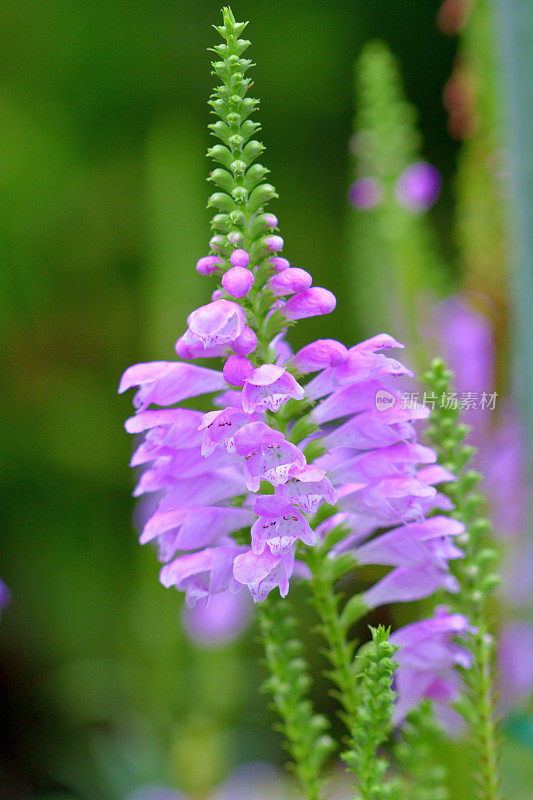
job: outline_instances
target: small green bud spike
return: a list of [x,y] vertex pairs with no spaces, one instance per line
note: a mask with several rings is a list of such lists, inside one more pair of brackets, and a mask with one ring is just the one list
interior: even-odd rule
[[410,712],[402,726],[401,737],[394,747],[393,752],[397,763],[406,777],[405,784],[401,797],[407,800],[414,798],[418,800],[448,800],[449,794],[445,785],[446,770],[436,759],[436,754],[443,739],[443,732],[434,717],[431,702],[426,700]]
[[311,682],[306,662],[302,657],[302,644],[291,634],[295,621],[287,609],[287,600],[269,597],[259,608],[259,623],[270,675],[263,687],[272,695],[275,708],[281,719],[280,729],[286,740],[286,746],[293,760],[292,768],[300,784],[305,800],[321,800],[324,781],[324,764],[334,749],[334,742],[326,732],[329,726],[327,721],[322,715],[314,713],[309,697]]
[[391,731],[394,700],[395,696],[391,688],[393,675],[397,665],[393,658],[397,648],[389,643],[389,631],[380,625],[377,629],[371,628],[372,640],[365,649],[365,655],[360,657],[364,664],[359,674],[359,708],[351,729],[352,742],[350,750],[344,753],[343,757],[349,769],[357,776],[356,797],[362,800],[382,800],[398,796],[399,783],[397,779],[387,777],[388,761],[377,756],[378,749],[387,739]]
[[[466,532],[458,542],[465,552],[465,557],[454,562],[454,571],[460,585],[460,592],[446,600],[453,611],[465,614],[477,631],[472,636],[469,645],[473,655],[473,667],[464,673],[467,690],[458,707],[469,725],[473,744],[476,750],[477,778],[477,797],[481,800],[501,800],[497,726],[494,707],[493,678],[494,643],[489,630],[487,597],[499,582],[499,576],[494,573],[493,564],[497,555],[490,536],[491,524],[478,513],[484,501],[477,489],[480,475],[467,467],[474,450],[462,442],[466,426],[460,426],[460,436],[450,436],[449,414],[445,417],[437,403],[430,417],[431,426],[428,434],[437,451],[440,463],[445,463],[458,480],[443,486],[440,490],[449,495],[456,506],[452,515],[466,524]],[[445,380],[444,392],[449,392],[452,375],[441,360],[434,360],[425,376],[428,387],[434,392],[437,384]],[[455,409],[452,414],[453,430],[459,428],[459,410]]]
[[[349,553],[335,559],[328,558],[328,552],[338,538],[346,534],[341,526],[336,526],[321,544],[302,553],[302,557],[306,560],[313,576],[310,582],[313,603],[320,618],[319,630],[327,645],[325,652],[332,668],[327,674],[336,688],[335,695],[341,702],[340,714],[349,732],[355,723],[359,705],[358,689],[354,671],[354,660],[353,656],[356,643],[350,640],[348,635],[350,626],[366,614],[367,609],[358,595],[349,601],[350,614],[345,619],[339,609],[341,597],[335,590],[336,583],[357,566],[353,555]],[[312,521],[313,528],[318,523],[319,517]]]
[[259,266],[270,255],[267,251],[259,252],[258,246],[263,236],[272,231],[263,215],[264,207],[269,201],[277,196],[275,189],[264,181],[269,171],[260,164],[254,162],[264,150],[263,144],[254,137],[260,129],[260,124],[249,119],[259,106],[259,100],[246,96],[252,82],[246,75],[253,65],[252,61],[243,57],[251,42],[240,38],[247,22],[236,22],[230,7],[224,7],[222,11],[223,21],[222,26],[214,26],[225,42],[212,48],[218,59],[212,62],[213,73],[220,81],[209,101],[213,114],[220,119],[209,125],[211,132],[222,142],[208,149],[208,156],[223,166],[214,170],[208,178],[220,189],[211,196],[208,205],[226,213],[228,217],[227,222],[221,230],[217,214],[213,220],[213,228],[224,233],[222,241],[217,241],[213,252],[227,260],[235,246],[230,240],[239,234],[239,246],[245,249],[254,260],[254,266]]
[[406,340],[420,361],[428,356],[421,349],[419,337],[421,297],[426,307],[428,299],[442,295],[449,280],[449,269],[442,256],[437,238],[429,217],[399,202],[397,189],[398,180],[406,168],[421,160],[420,144],[421,139],[416,123],[416,111],[406,100],[398,64],[385,43],[377,41],[366,44],[355,67],[355,103],[357,110],[354,122],[353,153],[354,178],[375,180],[376,201],[373,206],[362,204],[351,212],[349,219],[349,252],[355,278],[353,296],[367,335],[375,329],[391,330],[399,337]]

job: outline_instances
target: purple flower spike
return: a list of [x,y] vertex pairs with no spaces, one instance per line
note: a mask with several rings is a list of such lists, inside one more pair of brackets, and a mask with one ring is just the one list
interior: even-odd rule
[[350,203],[356,208],[363,210],[371,209],[377,205],[381,200],[382,194],[380,184],[375,178],[369,177],[365,177],[358,180],[350,186],[349,195]]
[[292,366],[302,374],[313,372],[329,367],[334,367],[344,362],[348,356],[348,349],[341,343],[332,339],[318,340],[304,347],[296,353],[292,360]]
[[276,256],[269,259],[268,262],[273,265],[277,272],[280,272],[290,267],[290,263],[285,257]]
[[455,593],[459,591],[459,583],[445,568],[429,563],[428,564],[411,567],[399,567],[395,568],[364,594],[364,601],[368,608],[375,608],[390,603],[409,602],[429,597],[442,587],[450,592]]
[[305,270],[298,268],[288,268],[277,274],[272,277],[269,282],[269,286],[274,296],[279,297],[305,291],[312,285],[312,276]]
[[232,348],[234,352],[240,355],[249,355],[255,351],[257,344],[257,336],[251,328],[245,326],[242,332],[236,340],[232,344]]
[[246,486],[250,492],[259,492],[261,480],[267,480],[274,486],[281,485],[288,480],[291,467],[296,466],[303,467],[306,463],[304,455],[297,446],[287,441],[281,432],[274,430],[262,422],[253,422],[240,428],[236,433],[234,439],[236,453],[243,457],[243,467]]
[[234,386],[243,386],[247,378],[253,374],[254,370],[254,366],[253,365],[246,356],[236,355],[230,355],[223,367],[223,376],[227,383]]
[[436,608],[434,617],[412,623],[394,632],[390,638],[392,644],[400,647],[394,658],[399,664],[395,677],[395,688],[398,694],[395,715],[395,722],[400,723],[411,709],[425,698],[448,705],[457,699],[462,683],[455,667],[459,666],[468,669],[471,665],[472,657],[469,651],[453,641],[453,637],[464,636],[474,632],[465,616],[458,614],[449,614],[445,607],[440,606]]
[[436,168],[427,162],[417,162],[412,164],[400,175],[395,188],[397,199],[400,204],[415,211],[425,211],[435,203],[439,195],[442,183],[440,174]]
[[226,242],[224,237],[220,235],[216,235],[210,238],[209,245],[212,250],[219,250],[223,248]]
[[206,349],[214,345],[230,343],[237,339],[241,334],[245,326],[246,318],[245,313],[240,305],[231,301],[220,299],[199,308],[191,313],[187,320],[190,334],[201,342]]
[[234,437],[237,431],[244,426],[250,423],[250,416],[246,414],[239,408],[232,407],[228,407],[217,411],[212,411],[204,414],[198,429],[199,431],[203,431],[203,440],[201,450],[202,456],[208,456],[215,450],[217,445],[224,447],[229,453],[235,453],[235,442]]
[[202,275],[209,275],[215,273],[220,265],[224,262],[217,256],[212,255],[200,258],[197,262],[196,267],[197,272]]
[[306,513],[315,514],[319,507],[324,501],[330,504],[335,504],[337,497],[337,493],[331,482],[325,475],[325,471],[313,465],[308,466],[291,468],[288,482],[277,488],[278,494],[298,506]]
[[278,219],[275,215],[271,213],[268,213],[264,215],[264,220],[268,227],[275,229],[278,225]]
[[226,292],[235,298],[242,298],[247,294],[254,282],[254,276],[252,271],[242,266],[233,266],[222,276],[222,285]]
[[249,261],[249,256],[247,252],[243,249],[236,249],[231,253],[230,257],[230,261],[232,266],[243,267],[248,267]]
[[185,629],[192,640],[206,648],[214,648],[223,646],[237,639],[248,626],[251,619],[251,602],[248,592],[241,591],[236,594],[228,592],[222,592],[212,596],[205,607],[197,603],[193,608],[183,607],[183,621]]
[[252,374],[245,380],[242,396],[242,405],[245,412],[250,413],[254,411],[267,409],[273,412],[278,411],[282,404],[291,398],[296,399],[302,399],[304,395],[304,390],[298,383],[295,378],[282,367],[272,364],[263,364],[254,370]]
[[281,556],[275,556],[267,549],[258,555],[251,550],[236,557],[233,570],[235,579],[240,583],[248,586],[255,603],[264,601],[272,589],[279,587],[280,594],[283,598],[287,595],[289,587],[289,581],[294,568],[294,552]]
[[140,387],[132,400],[135,408],[141,411],[148,407],[152,403],[160,406],[173,404],[188,398],[218,390],[223,387],[223,374],[217,371],[189,364],[159,361],[155,362],[143,363],[131,366],[125,371],[121,379],[118,392],[122,393],[128,389],[136,386]]
[[296,320],[331,313],[336,307],[336,298],[334,294],[325,288],[317,287],[313,287],[303,292],[295,295],[289,299],[283,308],[283,315],[289,320]]
[[268,249],[273,252],[278,252],[282,250],[284,245],[284,241],[283,238],[277,235],[273,235],[265,238],[265,243]]
[[254,511],[259,516],[252,526],[251,531],[252,551],[259,555],[263,553],[267,547],[271,554],[277,557],[289,554],[298,540],[310,546],[314,546],[317,542],[317,535],[311,528],[306,518],[301,511],[284,498],[276,495],[266,495],[257,499],[254,505]]
[[[429,410],[420,404],[404,404],[403,385],[394,386],[396,376],[413,375],[407,367],[380,351],[403,346],[387,334],[379,334],[348,349],[333,339],[319,339],[294,353],[286,337],[292,322],[333,312],[337,302],[333,292],[312,285],[312,275],[280,256],[285,241],[277,233],[278,218],[263,209],[275,189],[262,181],[263,166],[245,172],[263,146],[251,141],[237,160],[211,176],[224,191],[213,194],[209,203],[223,213],[215,215],[212,228],[225,234],[212,236],[210,255],[198,259],[197,272],[207,275],[215,272],[219,281],[211,301],[190,313],[186,330],[175,345],[181,359],[221,358],[220,372],[187,363],[156,362],[129,367],[121,380],[120,391],[138,386],[134,399],[137,414],[126,422],[128,432],[142,434],[130,462],[140,473],[134,496],[151,495],[141,501],[141,541],[154,544],[163,563],[161,582],[185,592],[187,604],[209,614],[209,599],[218,596],[221,607],[230,608],[234,594],[245,585],[258,603],[276,586],[285,597],[291,576],[311,578],[310,570],[295,558],[298,547],[311,546],[333,526],[342,525],[330,558],[351,551],[362,563],[389,566],[392,570],[363,596],[368,607],[426,597],[441,587],[456,592],[458,583],[448,569],[448,561],[463,556],[453,537],[464,529],[442,516],[425,519],[425,514],[451,511],[453,504],[437,487],[455,478],[436,462],[435,452],[417,443],[415,421],[427,418]],[[354,183],[349,198],[358,208],[371,208],[381,200],[382,186],[370,176]],[[429,202],[420,190],[420,165],[411,165],[398,185],[409,184],[411,203]],[[236,84],[228,72],[214,104],[224,118]],[[213,393],[197,411],[176,406],[184,399]],[[328,503],[331,515],[313,530],[307,517],[322,509]],[[224,164],[229,151],[219,145],[211,153]],[[223,121],[215,127],[226,144],[226,127]],[[251,217],[242,211],[249,192]],[[246,188],[238,177],[247,172]]]
[[236,545],[229,537],[218,546],[179,556],[173,561],[162,568],[160,574],[161,583],[167,588],[173,586],[186,593],[186,602],[189,607],[193,607],[199,601],[207,601],[210,595],[226,590],[232,586],[236,589],[233,578],[233,562],[238,554],[242,553],[248,548]]

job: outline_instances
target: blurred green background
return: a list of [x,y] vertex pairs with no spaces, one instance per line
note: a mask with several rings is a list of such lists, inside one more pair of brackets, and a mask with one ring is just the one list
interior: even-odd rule
[[[121,800],[142,783],[164,782],[202,798],[240,761],[283,758],[270,728],[266,701],[256,693],[262,674],[253,632],[233,647],[196,652],[179,629],[181,597],[159,586],[154,552],[139,547],[132,523],[131,476],[127,468],[131,445],[122,427],[131,401],[115,394],[121,372],[134,361],[173,357],[173,344],[192,306],[208,299],[209,287],[194,271],[195,260],[208,251],[207,100],[211,87],[209,53],[221,4],[208,0],[4,0],[0,7],[0,285],[4,427],[2,444],[4,511],[0,571],[13,596],[0,624],[1,782],[5,798],[75,798]],[[442,171],[445,190],[433,215],[448,253],[452,254],[450,208],[457,146],[448,135],[441,94],[452,69],[456,40],[442,36],[435,24],[437,0],[328,0],[256,0],[232,4],[236,17],[250,19],[251,57],[256,61],[254,94],[260,97],[266,159],[281,199],[272,205],[287,243],[285,254],[295,265],[310,267],[317,283],[338,292],[340,306],[332,319],[300,325],[294,343],[319,332],[350,342],[363,332],[344,287],[349,281],[344,234],[350,173],[348,147],[353,115],[352,64],[368,38],[384,38],[401,61],[407,94],[419,111],[426,157]]]

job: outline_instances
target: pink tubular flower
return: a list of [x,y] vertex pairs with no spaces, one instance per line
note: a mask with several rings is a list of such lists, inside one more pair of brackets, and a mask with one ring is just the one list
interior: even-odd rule
[[283,314],[287,320],[295,320],[327,314],[332,312],[336,306],[336,299],[334,294],[326,289],[318,287],[312,287],[305,291],[292,296],[285,304],[283,308]]
[[325,471],[315,466],[306,465],[293,467],[289,470],[289,480],[278,488],[278,495],[285,498],[295,505],[300,507],[304,513],[315,514],[322,502],[334,504],[337,498],[337,493],[330,481],[325,475]]
[[236,249],[231,253],[230,257],[230,261],[232,266],[246,268],[249,264],[249,255],[245,250],[241,249]]
[[235,579],[242,584],[247,585],[255,602],[262,602],[273,588],[278,587],[282,598],[287,595],[289,588],[289,580],[292,575],[294,567],[294,552],[292,551],[284,555],[275,556],[267,549],[260,554],[256,554],[251,550],[236,557],[233,570]]
[[253,422],[239,429],[235,435],[235,449],[237,454],[242,456],[245,481],[248,489],[253,492],[259,491],[261,479],[269,481],[273,486],[281,485],[287,481],[292,465],[305,466],[305,458],[297,446],[287,441],[281,432],[274,430],[262,422]]
[[398,694],[395,715],[395,723],[401,723],[409,711],[425,698],[430,699],[437,703],[448,705],[458,698],[461,682],[455,666],[460,666],[467,669],[471,666],[472,657],[469,651],[453,641],[453,637],[462,636],[474,632],[465,616],[458,614],[449,614],[445,607],[440,606],[436,609],[434,618],[414,622],[394,632],[390,638],[391,643],[399,647],[394,659],[400,664],[395,675],[395,688]]
[[222,276],[222,286],[233,298],[242,298],[247,294],[254,282],[254,276],[252,271],[242,266],[233,266]]
[[234,545],[232,539],[222,540],[218,546],[209,548],[179,556],[173,561],[162,568],[160,575],[161,582],[166,588],[173,586],[180,590],[185,592],[187,605],[191,607],[200,601],[205,601],[213,594],[232,588],[236,589],[233,573],[233,564],[237,556],[247,548]]
[[269,259],[268,263],[272,265],[277,272],[280,272],[286,269],[290,268],[290,263],[285,257],[276,256]]
[[245,412],[250,413],[256,410],[268,409],[273,412],[278,411],[282,404],[291,398],[296,399],[303,399],[304,391],[293,376],[282,367],[271,364],[264,364],[254,370],[252,374],[245,379],[242,395],[242,405]]
[[308,545],[315,545],[317,541],[317,535],[311,528],[308,521],[303,514],[284,497],[277,495],[266,495],[257,499],[254,505],[254,510],[258,517],[252,526],[251,531],[252,551],[257,554],[262,554],[267,546],[273,556],[282,556],[291,552],[298,540]]
[[161,560],[166,562],[179,550],[191,550],[208,546],[239,529],[249,527],[253,521],[254,515],[249,509],[213,506],[192,506],[163,511],[157,510],[147,522],[139,539],[141,545],[158,538]]
[[223,263],[221,258],[214,255],[201,257],[197,262],[196,267],[197,272],[202,275],[209,275],[217,272],[219,266]]
[[312,285],[312,276],[305,270],[298,268],[288,268],[272,276],[268,285],[274,296],[280,297],[306,291]]
[[303,374],[317,371],[329,367],[339,366],[348,356],[348,349],[341,343],[335,340],[329,339],[323,340],[318,340],[310,344],[305,346],[295,354],[291,362],[294,369]]
[[208,456],[214,451],[217,445],[224,447],[228,453],[235,453],[235,434],[241,428],[249,424],[251,420],[250,415],[244,413],[241,409],[233,407],[225,407],[223,409],[206,413],[203,417],[199,425],[198,430],[204,432],[201,451],[203,456]]
[[267,225],[271,228],[276,228],[278,225],[278,219],[274,214],[268,213],[264,215],[264,220]]
[[142,411],[152,403],[160,406],[173,404],[200,394],[216,391],[223,387],[224,381],[222,373],[210,369],[182,363],[160,361],[134,365],[126,370],[121,379],[118,392],[121,393],[135,386],[140,387],[134,397],[133,404],[138,411]]
[[232,348],[236,354],[243,355],[249,355],[255,351],[257,344],[257,336],[253,330],[246,326],[242,331],[238,338],[233,341]]
[[278,252],[282,250],[284,245],[283,237],[276,235],[272,235],[265,238],[265,243],[269,250],[273,252]]
[[250,361],[246,356],[234,355],[230,355],[223,367],[223,376],[226,382],[234,386],[242,386],[247,378],[253,374],[254,370],[253,364]]
[[195,337],[207,348],[217,345],[231,344],[241,335],[245,327],[246,321],[245,313],[239,304],[230,301],[220,299],[201,307],[190,314],[187,321],[190,334]]
[[208,603],[204,606],[197,604],[192,608],[185,606],[183,610],[183,621],[184,627],[190,639],[205,648],[213,649],[227,644],[238,638],[250,623],[251,618],[252,604],[248,593],[242,591],[235,594],[228,591],[211,595]]

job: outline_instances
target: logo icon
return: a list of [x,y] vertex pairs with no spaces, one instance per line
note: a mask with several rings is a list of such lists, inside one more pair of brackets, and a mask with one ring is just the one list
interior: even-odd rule
[[385,390],[378,390],[375,397],[375,404],[378,411],[385,411],[388,409],[393,407],[395,403],[395,399],[394,395],[389,392]]

